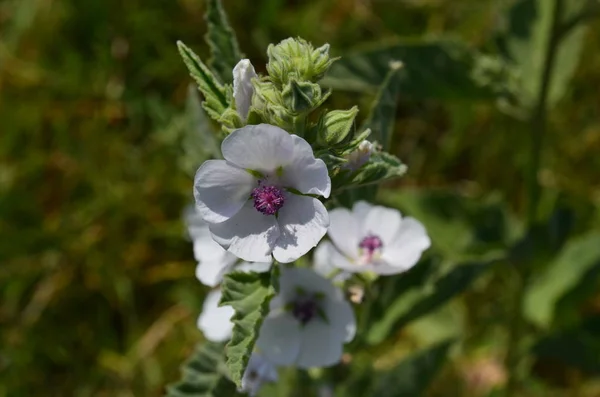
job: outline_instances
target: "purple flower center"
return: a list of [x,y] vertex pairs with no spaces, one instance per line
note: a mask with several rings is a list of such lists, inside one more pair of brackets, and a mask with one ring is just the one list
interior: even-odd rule
[[363,254],[365,262],[371,262],[374,255],[383,247],[383,243],[381,239],[377,236],[372,234],[368,234],[359,244],[359,248],[363,250]]
[[274,186],[259,186],[252,191],[251,196],[254,200],[254,207],[260,212],[266,215],[274,215],[284,204],[285,199],[282,190]]
[[304,325],[313,319],[318,313],[318,305],[315,299],[299,299],[293,303],[292,313],[294,317]]

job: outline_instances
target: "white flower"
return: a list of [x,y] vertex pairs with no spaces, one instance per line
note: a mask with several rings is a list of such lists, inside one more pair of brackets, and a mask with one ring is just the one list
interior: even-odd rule
[[329,216],[323,204],[317,199],[308,195],[330,196],[331,183],[325,162],[315,158],[311,147],[304,139],[290,134],[276,126],[261,124],[246,126],[231,133],[222,143],[222,152],[225,160],[208,160],[197,171],[194,184],[194,193],[197,208],[205,221],[211,223],[209,227],[214,239],[229,251],[238,257],[251,262],[268,262],[271,254],[281,263],[292,262],[305,254],[321,240],[329,224]]
[[242,392],[247,393],[252,397],[256,396],[264,382],[276,382],[278,379],[278,374],[275,365],[258,353],[254,352],[250,358],[242,379],[242,385],[239,391]]
[[352,212],[346,209],[338,208],[330,212],[331,223],[328,232],[331,242],[323,242],[317,250],[322,257],[329,257],[328,261],[335,267],[351,272],[359,272],[370,271],[383,275],[397,274],[406,271],[416,264],[424,251],[432,244],[422,224],[413,218],[407,217],[402,218],[397,210],[369,204],[361,200],[353,205]]
[[304,368],[332,365],[340,361],[343,350],[343,344],[353,339],[356,328],[354,313],[350,305],[345,299],[341,290],[333,286],[331,282],[307,268],[282,268],[282,273],[279,281],[280,293],[271,300],[269,315],[265,319],[260,330],[256,346],[265,357],[277,365],[293,365]]
[[356,170],[369,161],[370,158],[375,149],[375,147],[372,143],[367,140],[363,140],[356,149],[347,155],[348,163],[345,165],[352,170]]
[[330,279],[334,282],[342,282],[350,278],[352,274],[350,272],[344,271],[334,266],[331,260],[331,255],[330,250],[332,245],[322,241],[314,252],[313,263],[313,269],[319,274],[326,278]]
[[203,310],[197,321],[197,326],[204,334],[207,339],[214,342],[222,342],[228,340],[231,336],[233,328],[233,324],[230,320],[234,313],[233,307],[227,306],[218,307],[218,304],[221,298],[221,291],[217,289],[211,291],[206,297],[203,304]]
[[192,207],[188,207],[184,214],[184,218],[187,225],[189,235],[193,242],[194,257],[198,263],[196,270],[196,278],[203,284],[212,287],[214,287],[221,283],[224,275],[234,270],[249,272],[265,272],[269,270],[271,265],[271,261],[256,263],[252,263],[244,262],[236,266],[238,258],[224,249],[217,243],[213,239],[207,223],[203,221],[199,213]]
[[241,59],[236,65],[233,70],[233,92],[236,108],[241,118],[245,121],[248,115],[254,90],[251,82],[252,78],[258,77],[252,64],[248,59]]

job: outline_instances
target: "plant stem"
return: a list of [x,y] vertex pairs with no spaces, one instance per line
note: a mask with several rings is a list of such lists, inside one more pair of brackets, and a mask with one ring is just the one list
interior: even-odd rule
[[[527,190],[529,198],[527,209],[527,224],[530,229],[537,219],[541,190],[537,178],[540,168],[542,151],[547,125],[547,107],[552,75],[556,58],[558,46],[560,39],[560,21],[562,14],[564,0],[554,0],[554,6],[548,43],[546,49],[544,67],[537,102],[531,117],[531,152],[527,172]],[[522,356],[521,343],[525,321],[522,315],[522,309],[526,291],[529,281],[531,272],[527,266],[517,266],[515,274],[516,278],[514,296],[514,304],[512,308],[512,319],[509,330],[507,353],[505,363],[509,373],[505,396],[509,397],[517,395],[517,391],[519,380],[519,369]]]

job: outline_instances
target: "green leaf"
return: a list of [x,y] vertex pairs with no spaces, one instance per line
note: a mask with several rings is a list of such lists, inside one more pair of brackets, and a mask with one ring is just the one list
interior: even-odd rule
[[400,91],[400,77],[402,64],[397,61],[392,63],[373,103],[368,117],[359,130],[371,129],[371,140],[376,141],[381,145],[383,151],[389,151],[390,149],[394,127],[396,110]]
[[555,306],[562,296],[575,287],[580,281],[582,276],[600,262],[600,233],[594,232],[583,236],[575,238],[568,242],[558,256],[543,273],[537,274],[532,283],[527,290],[524,305],[524,314],[531,321],[542,327],[547,327],[552,323]]
[[577,368],[592,374],[600,375],[600,340],[597,335],[600,335],[600,315],[595,315],[585,320],[581,325],[564,330],[559,331],[552,335],[544,337],[534,345],[532,351],[540,360],[547,361],[559,361],[563,363]]
[[349,91],[373,91],[382,84],[388,74],[390,62],[400,60],[404,66],[400,74],[398,90],[406,97],[417,99],[431,98],[442,99],[493,99],[506,93],[510,74],[508,69],[502,60],[482,55],[468,48],[464,43],[458,41],[405,40],[383,46],[374,46],[369,49],[348,54],[333,65],[323,83],[335,89]]
[[428,280],[426,284],[421,286],[413,285],[411,289],[404,290],[390,305],[382,318],[372,321],[366,339],[367,343],[374,345],[380,343],[394,330],[399,330],[410,322],[433,311],[446,303],[455,296],[463,292],[485,271],[491,267],[491,263],[470,263],[459,265],[444,274],[436,280]]
[[220,303],[221,306],[227,305],[232,307],[235,311],[232,321],[234,325],[231,339],[226,348],[226,364],[232,379],[237,385],[241,387],[241,380],[258,336],[258,331],[269,310],[269,303],[275,292],[271,282],[271,273],[248,273],[234,272],[226,275],[221,286],[222,296]]
[[332,178],[332,184],[335,190],[341,190],[349,188],[369,185],[381,182],[393,178],[402,176],[406,171],[406,166],[396,157],[388,153],[382,152],[377,152],[372,154],[368,162],[356,171],[350,170],[342,170]]
[[207,3],[207,9],[205,17],[208,26],[208,30],[205,39],[211,50],[211,57],[209,64],[213,70],[215,70],[221,78],[221,82],[231,83],[233,79],[232,71],[236,64],[244,57],[240,51],[235,34],[228,22],[221,0],[209,0]]
[[[555,8],[557,1],[547,0],[520,0],[513,5],[509,12],[509,30],[501,40],[501,44],[504,48],[507,58],[517,66],[520,72],[520,99],[525,108],[531,108],[537,103],[541,88],[543,71],[547,63],[547,55],[551,38]],[[579,25],[566,34],[558,45],[554,63],[551,73],[548,95],[548,105],[552,106],[564,95],[579,62],[583,46],[585,26]],[[562,0],[562,10],[557,10],[560,24],[564,23],[583,10],[586,0]]]
[[508,211],[504,203],[497,197],[492,196],[482,199],[470,198],[450,189],[405,189],[401,191],[383,190],[379,196],[383,203],[396,208],[416,218],[425,225],[434,247],[443,253],[445,257],[458,261],[462,261],[469,258],[479,258],[508,250],[521,234],[522,227],[519,223]]
[[401,362],[398,366],[381,376],[377,383],[373,393],[371,395],[379,397],[420,397],[425,395],[428,387],[447,360],[448,353],[454,341],[453,339],[444,341],[414,355]]
[[179,51],[189,71],[191,76],[196,82],[205,99],[203,103],[204,108],[211,118],[218,121],[220,117],[228,106],[227,96],[225,87],[221,85],[209,68],[203,63],[197,55],[182,42],[178,41],[177,43]]
[[202,397],[241,396],[241,394],[237,393],[235,385],[226,377],[223,364],[223,356],[224,344],[209,342],[197,347],[190,359],[185,363],[182,369],[183,376],[181,381],[167,387],[167,397]]

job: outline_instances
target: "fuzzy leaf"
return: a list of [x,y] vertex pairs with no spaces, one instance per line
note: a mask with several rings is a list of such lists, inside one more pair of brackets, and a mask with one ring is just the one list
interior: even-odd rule
[[493,99],[507,92],[507,82],[510,72],[502,60],[483,55],[471,50],[463,42],[444,40],[433,41],[427,40],[404,40],[393,44],[382,46],[374,46],[369,49],[348,54],[333,65],[323,83],[335,89],[349,91],[374,91],[383,83],[388,73],[391,61],[400,60],[404,66],[400,74],[399,89],[405,97],[416,99],[430,98],[443,99]]
[[229,305],[236,311],[232,319],[234,325],[232,337],[226,348],[226,364],[232,379],[237,385],[241,387],[241,380],[258,336],[258,331],[269,310],[269,303],[275,292],[271,282],[271,273],[248,273],[234,272],[225,276],[221,286],[222,294],[220,306]]
[[543,273],[536,275],[534,282],[528,289],[525,298],[524,312],[527,318],[540,326],[549,326],[553,319],[555,306],[563,295],[574,288],[579,282],[581,277],[600,262],[600,233],[595,232],[574,239],[567,243],[558,256]]
[[396,108],[400,91],[400,82],[401,64],[398,62],[392,64],[384,80],[372,105],[369,116],[360,129],[363,130],[372,129],[371,140],[376,141],[381,145],[383,151],[389,151],[391,144],[395,121]]
[[369,344],[377,344],[381,342],[394,330],[400,329],[410,322],[436,309],[467,289],[482,273],[490,267],[490,263],[470,263],[457,266],[429,285],[413,286],[410,290],[406,291],[393,301],[382,318],[372,323],[366,338]]
[[219,82],[210,70],[193,51],[180,41],[177,43],[179,51],[189,71],[191,76],[196,82],[205,99],[202,105],[212,119],[218,120],[228,106],[229,106],[225,87]]
[[348,170],[342,170],[332,178],[332,183],[335,189],[346,189],[352,187],[356,187],[369,185],[377,183],[393,178],[402,176],[406,171],[406,166],[396,157],[390,154],[383,152],[378,152],[372,154],[368,162],[356,171]]
[[[558,2],[546,0],[520,0],[515,3],[509,13],[509,29],[506,35],[500,39],[508,59],[512,61],[518,68],[520,72],[520,93],[519,97],[523,105],[527,108],[533,107],[538,100],[543,77],[543,71],[547,63],[547,56],[552,30],[555,8]],[[585,28],[584,24],[574,28],[563,37],[558,46],[553,67],[551,72],[550,85],[548,93],[548,103],[551,107],[565,94],[570,80],[574,73],[579,61],[583,47]],[[557,10],[559,23],[563,23],[582,11],[587,0],[567,0],[561,2],[562,10]]]
[[208,30],[205,39],[211,50],[211,58],[209,62],[210,67],[217,72],[223,83],[231,83],[233,79],[232,71],[236,64],[244,57],[240,51],[235,34],[228,22],[221,0],[209,0],[207,3],[207,9],[205,17],[208,26]]
[[182,380],[167,387],[167,397],[202,397],[241,396],[241,394],[237,393],[235,385],[226,376],[223,365],[223,355],[224,345],[220,343],[215,343],[209,342],[198,346],[190,358],[182,368]]

